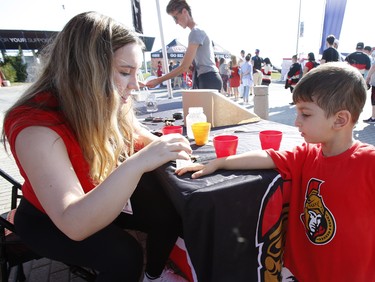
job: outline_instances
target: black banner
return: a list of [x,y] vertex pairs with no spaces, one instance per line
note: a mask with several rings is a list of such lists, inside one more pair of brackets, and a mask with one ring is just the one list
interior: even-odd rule
[[141,12],[140,0],[133,0],[131,1],[132,5],[132,8],[133,24],[134,27],[136,32],[143,34],[143,29],[142,25]]
[[0,50],[17,50],[20,48],[24,50],[40,50],[52,40],[56,36],[58,32],[54,31],[38,31],[16,30],[0,30]]

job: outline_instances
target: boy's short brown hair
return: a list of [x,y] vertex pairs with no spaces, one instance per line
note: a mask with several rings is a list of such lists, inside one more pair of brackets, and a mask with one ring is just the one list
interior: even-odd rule
[[293,92],[293,100],[295,104],[299,101],[314,102],[325,111],[326,116],[329,117],[341,110],[347,110],[351,113],[353,123],[357,122],[362,111],[366,101],[367,89],[365,81],[361,73],[355,68],[345,63],[332,62],[321,65],[309,71],[299,82],[296,86]]

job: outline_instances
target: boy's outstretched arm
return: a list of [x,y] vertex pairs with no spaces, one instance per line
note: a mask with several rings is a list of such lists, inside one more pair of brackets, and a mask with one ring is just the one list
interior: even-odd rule
[[195,172],[192,174],[192,178],[197,178],[206,175],[214,173],[217,169],[234,170],[239,170],[262,169],[271,169],[276,168],[274,163],[272,159],[266,151],[261,150],[257,150],[244,153],[223,158],[215,159],[211,161],[204,165],[204,164],[197,163],[178,169],[175,171],[177,175],[182,175],[187,172]]

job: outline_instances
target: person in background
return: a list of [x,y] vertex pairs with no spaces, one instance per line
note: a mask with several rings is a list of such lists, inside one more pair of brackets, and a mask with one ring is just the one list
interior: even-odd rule
[[240,56],[238,60],[238,63],[240,66],[247,61],[246,60],[245,58],[246,56],[245,54],[245,50],[241,50],[240,52]]
[[254,86],[261,85],[262,81],[262,75],[263,77],[261,70],[263,62],[263,58],[262,58],[259,56],[260,50],[258,49],[255,50],[255,55],[251,58],[251,62],[253,66],[253,72]]
[[340,58],[338,51],[333,47],[334,43],[335,39],[336,39],[334,35],[328,35],[326,39],[326,44],[327,48],[323,51],[322,57],[320,61],[320,64],[323,64],[329,62],[338,62]]
[[93,268],[98,272],[97,281],[140,281],[144,267],[143,250],[139,243],[124,229],[136,229],[147,233],[147,261],[145,269],[144,281],[185,281],[181,277],[165,269],[169,255],[182,231],[181,220],[172,204],[150,172],[166,162],[178,159],[188,160],[192,151],[188,142],[183,136],[176,134],[157,137],[139,123],[132,107],[131,91],[138,89],[137,73],[142,63],[143,42],[132,30],[106,16],[93,12],[85,12],[77,15],[70,20],[49,47],[45,49],[44,66],[39,77],[5,114],[2,138],[5,147],[11,150],[24,181],[22,188],[23,196],[15,215],[15,227],[22,240],[39,255],[69,264]]
[[[372,58],[373,59],[371,55],[372,53],[372,49],[374,49],[370,46],[365,46],[363,52],[369,56],[370,60],[370,62],[372,62]],[[368,74],[368,71],[370,70],[365,70],[365,72],[364,77],[366,78]]]
[[7,79],[6,78],[2,70],[0,68],[0,87],[4,86],[3,85],[3,81]]
[[287,273],[279,281],[302,281],[306,282],[325,281],[366,281],[375,276],[375,258],[374,254],[375,236],[375,194],[373,193],[375,185],[375,159],[375,146],[353,140],[353,130],[366,102],[366,84],[358,70],[344,63],[327,63],[311,70],[297,85],[293,93],[293,100],[296,104],[297,113],[295,123],[306,142],[289,151],[276,151],[272,149],[252,151],[223,158],[217,158],[205,164],[194,164],[175,171],[178,176],[188,172],[194,173],[190,176],[194,179],[213,173],[221,169],[231,170],[276,169],[285,180],[290,180],[292,185],[289,199],[288,222],[286,227],[282,274]]
[[188,70],[191,64],[194,63],[194,69],[195,73],[193,81],[196,88],[203,89],[216,89],[221,92],[223,82],[215,63],[212,41],[204,30],[198,27],[192,16],[191,8],[190,7],[185,0],[170,0],[167,6],[166,11],[174,20],[176,24],[178,24],[184,29],[188,27],[191,30],[189,36],[187,49],[180,66],[164,76],[151,80],[146,85],[151,88],[152,88],[164,81],[172,78]]
[[269,86],[269,85],[271,82],[271,78],[273,67],[271,62],[269,58],[267,57],[263,60],[264,63],[261,69],[263,75],[262,80],[262,85],[264,85]]
[[[241,50],[240,52],[240,56],[238,60],[238,64],[241,69],[242,64],[246,62],[245,57],[246,57],[245,52],[245,50]],[[242,82],[239,87],[239,98],[242,98],[243,96],[243,87]]]
[[356,46],[356,51],[348,55],[345,59],[349,64],[357,68],[365,78],[367,73],[371,66],[371,61],[368,55],[364,53],[364,43],[362,42],[358,42]]
[[[169,62],[168,71],[171,72],[175,66],[174,62],[172,61]],[[171,87],[174,88],[174,80],[171,80]],[[161,75],[159,76],[157,77],[159,77],[163,76]],[[159,85],[162,86],[162,84]]]
[[[173,88],[178,88],[176,87],[180,88],[182,87],[183,73],[182,74],[175,76],[174,80],[173,81]],[[174,65],[172,69],[178,68],[180,65],[180,61],[177,61],[175,65]]]
[[371,56],[372,51],[372,47],[370,46],[365,46],[364,49],[364,53],[368,55],[369,56]]
[[156,73],[157,77],[161,77],[163,74],[162,65],[161,61],[158,61],[157,66],[157,68]]
[[188,71],[184,73],[185,75],[184,79],[185,83],[185,89],[189,89],[193,87],[193,77],[194,67],[195,66],[191,65],[188,70]]
[[315,60],[315,56],[313,52],[309,52],[311,53],[308,53],[308,60],[305,65],[303,69],[303,76],[307,74],[310,70],[318,66],[319,66],[319,62],[318,64]]
[[371,67],[367,75],[366,80],[367,85],[370,85],[371,87],[371,99],[372,113],[371,117],[365,120],[363,120],[363,122],[373,124],[375,123],[375,50],[371,52],[372,63]]
[[339,40],[336,38],[335,38],[333,46],[338,52],[339,56],[339,60],[340,62],[344,62],[345,61],[345,57],[340,53],[338,49],[339,45]]
[[220,61],[218,57],[217,56],[213,57],[215,58],[214,61],[215,59],[215,64],[218,69],[220,65]]
[[[301,65],[302,64],[298,63],[297,55],[293,55],[292,58],[292,65],[291,65],[287,75],[287,79],[285,83],[285,89],[287,89],[289,88],[292,94],[295,87],[299,81],[302,73]],[[294,102],[291,102],[290,105],[294,105]]]
[[243,100],[244,104],[248,104],[249,102],[249,94],[253,85],[253,67],[251,63],[250,64],[251,55],[247,55],[245,58],[245,62],[242,66],[240,70],[241,78],[242,83],[244,87]]
[[231,55],[230,68],[229,66],[230,74],[229,80],[230,90],[230,96],[234,95],[234,100],[237,101],[238,101],[239,97],[239,93],[238,89],[240,85],[241,81],[240,74],[240,68],[238,64],[237,56],[233,55]]
[[[163,70],[161,61],[158,61],[157,66],[156,75],[157,77],[161,77],[163,74]],[[161,87],[163,86],[162,83],[158,86]]]
[[227,94],[228,92],[228,85],[229,77],[228,72],[229,74],[229,68],[227,63],[226,62],[225,58],[221,57],[223,58],[220,58],[219,72],[221,76],[223,83],[223,88],[222,90],[223,94]]

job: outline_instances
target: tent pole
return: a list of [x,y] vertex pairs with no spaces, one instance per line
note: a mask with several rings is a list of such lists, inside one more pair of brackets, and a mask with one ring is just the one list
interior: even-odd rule
[[145,51],[143,51],[143,55],[144,69],[146,74],[148,71],[147,66],[147,62],[145,56]]
[[[161,15],[160,10],[159,0],[154,0],[156,1],[156,5],[158,16],[159,27],[161,39],[162,48],[163,60],[163,67],[164,73],[167,73],[169,70],[167,66],[168,66],[168,60],[165,42],[164,41],[164,37],[162,23]],[[170,78],[167,82],[168,95],[169,99],[172,99],[173,97],[172,89],[171,85],[171,81]]]
[[301,16],[301,1],[303,0],[299,0],[299,5],[298,22],[297,34],[296,43],[296,54],[299,58],[299,42],[300,32]]

